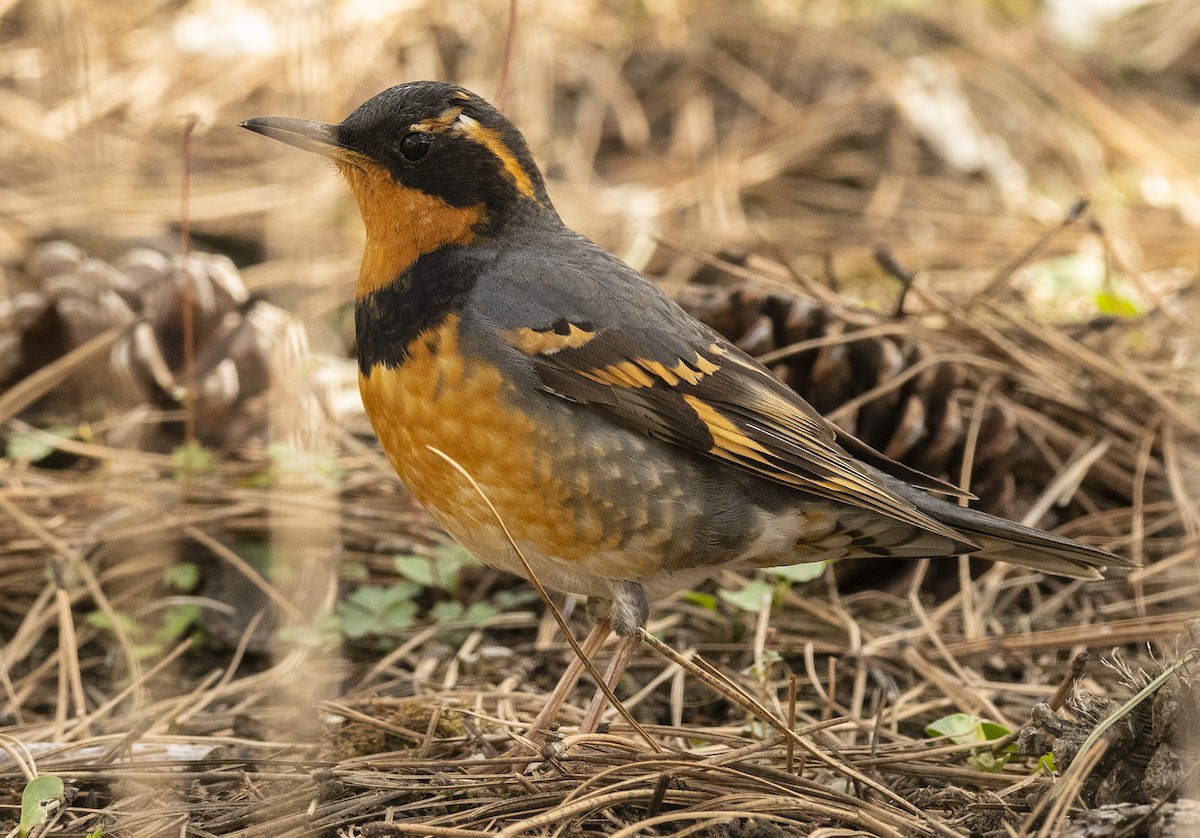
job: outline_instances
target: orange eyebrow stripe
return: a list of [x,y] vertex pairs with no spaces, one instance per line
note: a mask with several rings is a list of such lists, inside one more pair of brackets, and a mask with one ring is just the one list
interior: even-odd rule
[[486,128],[473,118],[466,116],[459,116],[457,122],[463,135],[486,148],[499,159],[504,168],[513,179],[520,193],[533,200],[538,201],[530,176],[521,165],[512,151],[496,131]]
[[434,118],[423,120],[410,126],[411,129],[433,133],[440,133],[451,127],[459,118],[466,106],[452,106],[444,111],[438,116]]

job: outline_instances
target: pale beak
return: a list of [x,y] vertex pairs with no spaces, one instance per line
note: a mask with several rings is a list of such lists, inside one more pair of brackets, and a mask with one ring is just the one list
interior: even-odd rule
[[248,120],[239,125],[244,128],[307,151],[313,152],[334,159],[345,159],[349,150],[337,138],[337,125],[307,120],[284,117],[262,117]]

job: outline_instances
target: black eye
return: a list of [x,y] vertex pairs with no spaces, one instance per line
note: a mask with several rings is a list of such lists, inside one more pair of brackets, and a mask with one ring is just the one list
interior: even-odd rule
[[430,138],[428,134],[420,132],[412,132],[407,134],[401,139],[400,147],[401,154],[409,161],[417,161],[424,157],[428,151],[430,146]]

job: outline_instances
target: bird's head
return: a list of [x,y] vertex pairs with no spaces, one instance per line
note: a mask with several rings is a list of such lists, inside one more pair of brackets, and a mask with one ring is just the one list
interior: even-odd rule
[[328,158],[335,163],[355,193],[367,231],[367,244],[359,292],[391,282],[421,255],[445,246],[468,243],[496,229],[520,208],[538,207],[554,213],[543,179],[519,130],[496,109],[477,95],[458,86],[439,82],[411,82],[390,88],[364,103],[340,123],[334,124],[284,117],[261,117],[241,123],[245,128]]

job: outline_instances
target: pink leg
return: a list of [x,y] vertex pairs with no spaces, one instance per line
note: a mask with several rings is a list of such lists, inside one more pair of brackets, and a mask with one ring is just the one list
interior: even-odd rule
[[[640,634],[634,634],[620,638],[604,675],[604,681],[612,691],[617,683],[635,654],[640,643]],[[590,734],[596,731],[607,704],[607,700],[603,691],[598,688],[579,727],[579,734]]]
[[[550,729],[553,725],[562,705],[575,687],[584,669],[584,661],[576,655],[547,699],[546,703],[531,725],[531,734],[537,736]],[[595,623],[581,645],[584,658],[590,659],[594,657],[603,645],[611,630],[611,622],[607,617]]]
[[[575,656],[547,699],[545,704],[531,725],[526,737],[537,749],[545,740],[546,734],[553,726],[563,703],[575,687],[585,667],[583,660],[579,656]],[[606,617],[596,621],[586,637],[580,645],[584,658],[590,659],[596,655],[611,632],[611,621]],[[506,757],[529,757],[529,751],[524,744],[516,743],[507,751]],[[472,774],[492,773],[496,769],[495,765],[483,764],[468,770]],[[527,761],[509,764],[507,770],[519,773],[527,767]]]

